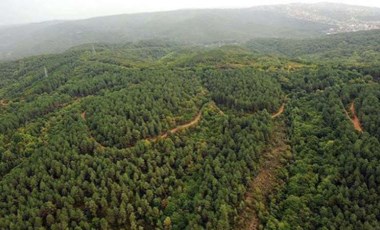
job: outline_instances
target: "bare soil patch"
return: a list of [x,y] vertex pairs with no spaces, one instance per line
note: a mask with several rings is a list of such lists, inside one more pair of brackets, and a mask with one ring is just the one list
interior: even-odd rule
[[360,132],[364,132],[363,131],[359,118],[358,118],[356,113],[355,108],[354,102],[352,102],[350,106],[350,111],[352,115],[351,120],[353,124],[355,129]]

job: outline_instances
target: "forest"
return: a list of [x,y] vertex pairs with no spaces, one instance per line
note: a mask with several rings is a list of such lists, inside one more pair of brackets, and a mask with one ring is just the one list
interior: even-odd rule
[[377,229],[380,225],[380,41],[379,30],[330,36],[326,38],[303,40],[257,39],[238,46],[232,45],[217,47],[188,47],[161,41],[150,41],[122,44],[91,44],[79,46],[58,54],[36,56],[0,64],[0,229],[253,229],[309,229]]

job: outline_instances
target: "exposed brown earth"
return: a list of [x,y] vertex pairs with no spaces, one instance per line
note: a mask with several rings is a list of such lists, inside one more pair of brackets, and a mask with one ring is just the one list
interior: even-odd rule
[[360,132],[363,132],[363,130],[359,119],[356,114],[354,102],[352,102],[350,106],[350,111],[352,115],[353,116],[349,119],[351,120],[353,124],[355,129]]
[[3,99],[1,100],[0,101],[0,106],[7,106],[9,102]]
[[81,114],[81,118],[84,120],[86,120],[86,112],[82,112]]
[[[352,123],[355,129],[356,130],[360,132],[364,132],[363,131],[359,118],[357,116],[355,109],[354,101],[350,103],[349,112],[345,109],[345,113],[348,118]],[[351,113],[351,117],[350,115]]]
[[180,131],[184,130],[193,126],[197,124],[198,124],[201,119],[203,109],[205,105],[198,111],[198,112],[196,116],[190,121],[182,125],[176,127],[158,136],[152,138],[148,138],[145,140],[151,141],[155,141],[159,139],[168,137],[169,134],[173,134]]
[[285,104],[286,103],[282,104],[277,113],[274,114],[270,117],[275,118],[279,116],[284,112],[285,108]]
[[195,125],[200,121],[202,113],[200,110],[195,117],[194,119],[187,123],[182,125],[178,126],[175,128],[166,133],[161,136],[163,138],[167,137],[168,133],[175,133],[179,131],[183,130]]

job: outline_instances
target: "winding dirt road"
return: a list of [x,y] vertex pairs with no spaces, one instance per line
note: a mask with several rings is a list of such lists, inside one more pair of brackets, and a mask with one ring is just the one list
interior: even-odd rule
[[[182,125],[180,125],[174,128],[159,135],[154,137],[149,137],[141,140],[149,141],[150,142],[154,142],[162,138],[167,138],[169,134],[176,133],[180,131],[184,130],[198,124],[201,119],[203,110],[208,103],[207,103],[203,105],[194,118],[188,122]],[[102,148],[106,148],[106,146],[105,146],[100,143],[91,135],[91,139],[99,146]],[[82,112],[80,115],[83,120],[86,121],[86,112]],[[130,145],[126,148],[130,148],[135,146],[137,144],[135,143]],[[90,131],[89,129],[89,133],[91,133]]]
[[200,120],[202,116],[202,112],[206,104],[201,107],[201,108],[198,112],[196,116],[190,121],[187,123],[176,127],[158,136],[151,138],[144,139],[150,141],[155,141],[159,139],[168,137],[169,134],[173,134],[180,131],[184,130],[193,126],[199,123]]
[[[214,109],[218,111],[220,115],[225,115],[223,111],[221,111],[213,102],[209,102],[204,104],[193,119],[186,123],[182,125],[180,125],[157,136],[153,137],[149,137],[144,139],[145,141],[154,142],[160,139],[168,138],[169,134],[173,134],[178,132],[189,128],[198,124],[201,119],[204,108],[208,105],[212,106]],[[277,113],[272,115],[272,118],[274,118],[281,115],[284,112],[285,104],[284,102]],[[83,120],[86,120],[86,112],[82,112],[80,115]],[[101,146],[103,146],[99,143],[92,137],[95,141],[95,142]],[[133,145],[131,145],[127,147],[132,147],[136,144],[131,144]]]
[[285,108],[285,103],[283,103],[277,113],[273,114],[271,117],[272,119],[278,117],[279,116],[284,112]]

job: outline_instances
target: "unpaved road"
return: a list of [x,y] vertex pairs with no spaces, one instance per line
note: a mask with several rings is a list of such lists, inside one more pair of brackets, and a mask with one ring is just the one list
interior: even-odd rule
[[[198,124],[201,119],[203,110],[208,103],[207,103],[203,105],[194,118],[188,122],[182,125],[180,125],[176,127],[157,136],[153,137],[145,138],[144,140],[152,142],[156,141],[159,139],[169,137],[167,136],[171,133],[175,133],[186,129]],[[105,148],[105,146],[104,146],[100,143],[92,136],[91,135],[91,139],[93,139],[95,143],[97,143],[100,147]],[[80,115],[83,120],[85,121],[86,119],[86,112],[82,112]],[[132,144],[127,147],[128,148],[134,147],[136,143],[134,144]],[[89,133],[91,133],[90,130]]]
[[86,112],[82,112],[81,114],[81,118],[84,120],[86,120]]
[[225,113],[218,107],[214,101],[211,103],[210,102],[211,107],[212,107],[220,113],[218,114],[225,116]]
[[350,106],[350,111],[352,115],[352,117],[350,117],[350,121],[351,120],[353,124],[355,129],[360,132],[363,132],[363,130],[359,119],[356,114],[354,102],[352,102]]
[[156,137],[151,138],[147,138],[146,140],[153,141],[155,141],[161,138],[166,138],[169,134],[173,133],[173,134],[179,131],[184,130],[197,124],[198,124],[201,118],[203,109],[206,106],[204,105],[198,112],[196,116],[190,121],[187,123],[176,127]]
[[270,117],[275,118],[281,115],[284,111],[285,107],[285,103],[283,103],[277,113],[274,114]]
[[177,127],[162,135],[161,137],[165,138],[166,136],[167,138],[168,133],[175,133],[182,130],[186,129],[192,126],[197,124],[200,120],[201,119],[202,111],[199,111],[195,117],[194,119],[187,123],[182,125],[178,126]]

